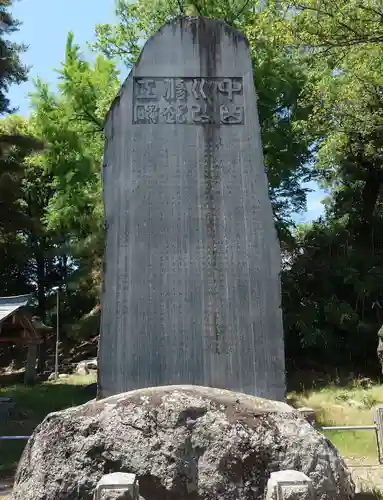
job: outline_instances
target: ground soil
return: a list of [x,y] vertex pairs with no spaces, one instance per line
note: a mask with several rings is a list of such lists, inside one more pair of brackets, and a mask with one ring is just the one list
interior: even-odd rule
[[13,482],[12,478],[3,478],[5,479],[0,479],[0,500],[9,500],[12,489],[12,486]]
[[373,488],[383,492],[383,465],[369,458],[354,457],[345,458],[355,483],[357,492]]

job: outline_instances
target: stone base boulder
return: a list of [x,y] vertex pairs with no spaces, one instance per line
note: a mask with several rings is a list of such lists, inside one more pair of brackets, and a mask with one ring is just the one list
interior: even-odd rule
[[354,486],[346,465],[332,444],[287,404],[213,388],[190,386],[170,386],[137,390],[48,415],[37,428],[27,444],[18,467],[12,500],[91,500],[97,483],[104,474],[121,471],[136,474],[139,480],[141,497],[146,500],[238,500],[263,499],[270,473],[280,470],[293,469],[304,472],[313,482],[317,500],[347,499],[354,494]]

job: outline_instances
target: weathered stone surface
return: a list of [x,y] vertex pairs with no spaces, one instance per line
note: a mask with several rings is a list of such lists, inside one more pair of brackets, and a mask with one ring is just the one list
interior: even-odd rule
[[183,383],[226,388],[282,401],[285,394],[284,352],[280,295],[280,253],[268,192],[268,185],[264,167],[250,52],[245,37],[222,22],[203,18],[180,18],[166,24],[148,41],[110,110],[105,127],[106,142],[103,165],[103,189],[105,209],[106,244],[99,361],[99,387],[101,398],[136,388]]
[[139,480],[141,497],[146,500],[238,500],[263,499],[270,472],[286,469],[300,470],[310,478],[316,491],[317,500],[344,500],[353,492],[353,484],[345,464],[329,441],[286,404],[222,390],[204,387],[174,386],[139,390],[97,401],[48,416],[29,441],[20,462],[12,500],[90,500],[97,483],[104,474],[118,471],[136,474]]

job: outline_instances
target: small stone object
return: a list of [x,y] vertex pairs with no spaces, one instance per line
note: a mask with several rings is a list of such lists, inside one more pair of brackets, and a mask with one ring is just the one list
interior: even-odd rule
[[77,365],[76,370],[75,369],[77,375],[85,376],[89,374],[92,370],[95,371],[97,370],[97,359],[89,359],[91,360],[86,360],[82,361]]
[[298,408],[297,410],[305,420],[306,420],[312,425],[314,425],[316,421],[316,416],[315,411],[313,408],[305,407],[300,407],[302,408]]
[[284,470],[271,473],[270,479],[268,480],[267,487],[266,500],[313,500],[315,497],[315,493],[312,481],[302,472],[295,470]]
[[137,479],[135,474],[131,474],[127,473],[118,472],[104,475],[98,483],[96,487],[94,496],[94,500],[102,500],[102,493],[105,491],[113,491],[118,490],[124,493],[123,498],[127,500],[139,500],[139,487]]
[[81,363],[77,366],[76,370],[76,374],[80,376],[85,376],[89,374],[89,371],[85,364]]
[[33,385],[36,381],[36,374],[37,354],[38,344],[35,342],[30,342],[27,346],[27,358],[24,377],[24,383],[27,385]]
[[97,370],[97,359],[94,359],[87,362],[87,368],[90,370]]
[[11,413],[14,408],[14,403],[12,399],[8,397],[0,397],[0,421],[4,421],[10,418]]
[[368,390],[366,389],[371,389],[373,385],[373,383],[371,379],[367,377],[363,377],[365,378],[360,379],[358,385],[363,389]]
[[[58,379],[65,379],[69,378],[69,374],[63,373],[58,375]],[[54,381],[56,378],[55,373],[51,373],[48,378],[48,381]]]

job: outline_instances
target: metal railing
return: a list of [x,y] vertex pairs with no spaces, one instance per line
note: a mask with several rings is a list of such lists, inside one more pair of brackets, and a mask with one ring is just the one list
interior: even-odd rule
[[352,425],[348,426],[325,426],[319,427],[319,429],[324,430],[352,430],[376,430],[377,432],[377,426],[375,425]]
[[[375,431],[376,442],[378,455],[378,460],[380,464],[383,464],[383,458],[381,455],[379,439],[379,430],[377,425],[374,424],[370,425],[359,425],[337,426],[325,426],[315,427],[319,430],[324,431],[352,431],[371,430]],[[24,436],[18,435],[20,436],[0,436],[0,441],[11,440],[27,440],[32,436]]]

